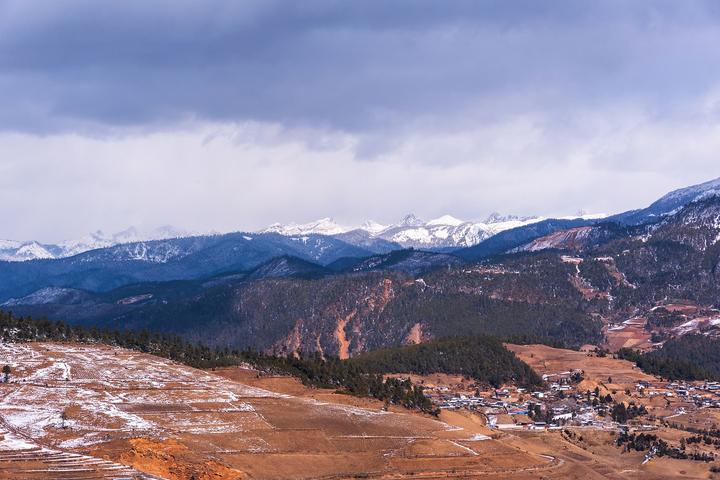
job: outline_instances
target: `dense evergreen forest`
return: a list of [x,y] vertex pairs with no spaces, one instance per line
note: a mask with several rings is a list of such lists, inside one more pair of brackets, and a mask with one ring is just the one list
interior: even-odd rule
[[530,387],[542,385],[542,379],[528,366],[502,345],[500,341],[492,337],[484,336],[472,336],[474,337],[447,338],[420,344],[377,350],[365,353],[351,359],[350,362],[365,371],[378,373],[401,372],[424,374],[436,373],[461,374],[471,377],[477,381],[486,382],[496,387],[508,382],[514,382],[519,385]]
[[[334,274],[312,279],[296,276],[263,276],[256,278],[255,274],[235,273],[190,281],[138,283],[106,291],[93,291],[58,288],[12,302],[12,309],[16,314],[38,318],[45,316],[75,324],[113,329],[119,324],[128,329],[176,333],[188,341],[218,347],[265,350],[282,343],[302,318],[300,349],[305,352],[321,351],[326,355],[339,355],[335,334],[338,319],[353,315],[345,330],[352,354],[401,344],[416,323],[421,323],[428,337],[488,335],[504,339],[530,335],[537,341],[573,348],[602,342],[602,323],[593,315],[608,307],[600,300],[586,301],[569,280],[576,268],[561,261],[557,254],[543,253],[501,257],[500,264],[471,266],[467,268],[442,268],[423,273],[421,279],[400,271],[376,271]],[[267,269],[298,272],[299,261],[293,260]]]
[[618,351],[618,356],[634,362],[644,371],[658,375],[671,380],[679,379],[690,380],[720,380],[720,340],[707,337],[703,335],[687,335],[668,340],[660,349],[643,354],[639,352],[624,348]]

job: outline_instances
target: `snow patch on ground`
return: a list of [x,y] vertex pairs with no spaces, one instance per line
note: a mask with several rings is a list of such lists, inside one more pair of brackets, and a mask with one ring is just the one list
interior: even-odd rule
[[673,331],[678,335],[685,335],[691,333],[696,333],[702,330],[711,328],[714,329],[720,327],[720,316],[708,318],[709,317],[704,317],[696,318],[688,321],[674,328]]
[[0,451],[5,450],[25,450],[36,449],[37,445],[26,440],[12,433],[2,430],[4,431],[0,431],[0,437],[2,437],[2,440],[0,440]]

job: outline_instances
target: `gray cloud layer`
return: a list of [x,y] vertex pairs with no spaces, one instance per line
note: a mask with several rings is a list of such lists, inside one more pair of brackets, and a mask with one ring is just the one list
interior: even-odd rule
[[[0,187],[0,213],[6,221],[0,237],[71,235],[100,226],[112,228],[132,223],[188,223],[200,229],[257,226],[277,220],[304,220],[328,214],[353,220],[369,216],[388,221],[415,205],[420,214],[452,213],[477,218],[494,209],[544,214],[563,213],[563,204],[600,210],[631,209],[670,188],[720,175],[716,156],[720,139],[720,3],[712,1],[425,1],[421,0],[369,1],[144,1],[0,0]],[[72,199],[81,191],[98,201],[67,200],[66,210],[82,216],[50,230],[33,221],[54,198]],[[234,203],[234,187],[202,169],[204,164],[240,175],[253,185],[252,210]],[[188,193],[188,200],[156,208],[158,183],[138,180],[142,164],[156,182],[166,181]],[[291,171],[305,184],[274,191],[272,181]],[[173,168],[179,155],[175,145],[186,145],[186,169]],[[219,203],[235,206],[224,216],[206,214]],[[607,185],[627,187],[606,199]],[[49,172],[62,174],[66,184],[56,186]],[[382,179],[357,181],[362,171]],[[639,180],[647,182],[639,192],[630,187]]]
[[138,1],[108,2],[55,0],[41,1],[8,0],[0,3],[0,98],[4,106],[1,127],[38,132],[112,125],[162,125],[191,118],[225,121],[258,120],[365,132],[422,120],[429,123],[451,116],[461,123],[469,112],[480,121],[534,109],[550,109],[561,115],[569,110],[605,102],[636,101],[653,107],[659,114],[714,86],[720,72],[720,6],[717,2],[435,1],[352,2],[336,1]]

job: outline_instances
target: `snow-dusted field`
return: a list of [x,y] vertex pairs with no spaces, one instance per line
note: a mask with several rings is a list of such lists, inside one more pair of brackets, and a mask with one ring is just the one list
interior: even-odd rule
[[279,398],[283,395],[247,386],[150,356],[111,347],[30,343],[26,344],[0,344],[0,363],[11,365],[10,383],[0,386],[0,415],[9,427],[30,437],[61,448],[76,448],[106,441],[110,432],[113,436],[161,438],[173,436],[180,432],[206,433],[223,432],[242,432],[252,425],[262,424],[263,420],[245,400],[252,398]]
[[[278,478],[278,459],[283,459],[283,471],[292,476],[300,472],[304,478],[388,471],[411,471],[426,463],[440,469],[492,469],[494,464],[511,458],[525,465],[547,465],[547,461],[489,441],[479,442],[478,433],[415,414],[382,411],[381,404],[367,403],[367,408],[313,399],[311,394],[296,396],[272,392],[156,357],[108,346],[46,343],[0,344],[0,365],[11,365],[10,382],[0,384],[0,479],[73,478],[133,478],[139,474],[119,463],[145,468],[153,464],[153,472],[165,472],[178,462],[211,472],[230,468],[234,472],[246,472],[256,478]],[[169,447],[174,456],[154,455]]]
[[[0,385],[0,416],[7,427],[47,446],[65,449],[86,448],[112,439],[125,438],[174,438],[184,434],[207,435],[268,431],[276,429],[256,407],[271,410],[298,411],[298,418],[336,418],[367,425],[362,429],[377,428],[391,420],[399,428],[412,428],[404,415],[389,415],[385,412],[294,397],[249,386],[152,356],[112,347],[46,343],[0,344],[0,364],[10,364],[12,371],[9,383]],[[442,430],[446,425],[432,421],[435,429]]]

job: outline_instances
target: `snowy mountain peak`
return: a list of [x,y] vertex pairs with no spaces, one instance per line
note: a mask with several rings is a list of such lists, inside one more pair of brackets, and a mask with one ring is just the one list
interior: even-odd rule
[[119,243],[127,243],[137,241],[141,236],[137,229],[132,226],[111,236],[110,238],[115,241]]
[[466,222],[450,215],[447,214],[427,222],[426,225],[443,225],[458,226]]
[[360,229],[368,232],[372,234],[375,234],[387,229],[389,226],[378,223],[372,220],[368,220],[363,223],[360,227]]
[[[407,214],[400,222],[387,226],[374,221],[364,222],[360,227],[339,225],[333,218],[327,217],[303,224],[273,224],[258,233],[274,233],[290,237],[303,237],[314,234],[337,236],[357,230],[356,236],[339,238],[356,246],[352,238],[361,238],[364,242],[382,240],[389,244],[423,249],[468,247],[475,245],[489,237],[503,231],[543,220],[539,217],[521,217],[494,213],[484,222],[465,221],[447,214],[425,222],[413,214]],[[44,244],[34,241],[22,242],[7,240],[0,240],[0,261],[25,261],[29,260],[65,258],[89,251],[128,244],[128,258],[137,259],[146,257],[144,242],[197,236],[202,234],[183,231],[170,226],[163,226],[149,231],[142,231],[134,226],[110,235],[98,230],[79,239],[66,241],[56,244]],[[163,252],[151,261],[168,261],[176,252]]]
[[364,231],[369,238],[382,239],[405,247],[426,248],[450,248],[471,246],[501,231],[542,220],[542,218],[493,215],[488,223],[477,223],[465,221],[447,214],[426,222],[411,213],[404,216],[400,222],[388,226],[372,221],[365,222],[359,227],[345,227],[338,224],[331,218],[325,218],[305,224],[274,224],[259,233],[276,233],[288,236],[297,236],[313,234],[337,235],[354,230]]
[[192,236],[196,236],[200,234],[177,228],[171,225],[164,225],[152,231],[152,235],[158,239],[181,238]]
[[495,224],[509,222],[514,222],[518,221],[523,222],[531,220],[539,217],[535,217],[529,216],[523,217],[516,215],[502,215],[497,212],[493,212],[485,219],[483,223],[490,224]]
[[423,224],[425,223],[413,214],[411,213],[404,216],[402,220],[395,226],[400,227],[413,227],[425,225]]
[[284,225],[279,223],[276,223],[258,233],[276,233],[289,236],[298,235],[320,234],[325,235],[335,235],[347,232],[353,229],[335,223],[333,219],[329,217],[325,217],[315,221],[304,224],[300,224],[292,223]]
[[0,250],[11,249],[16,249],[22,246],[22,242],[11,240],[0,239]]
[[54,258],[54,256],[48,249],[41,245],[37,242],[30,242],[21,246],[17,249],[16,253],[17,257],[25,260],[36,259],[45,259]]

